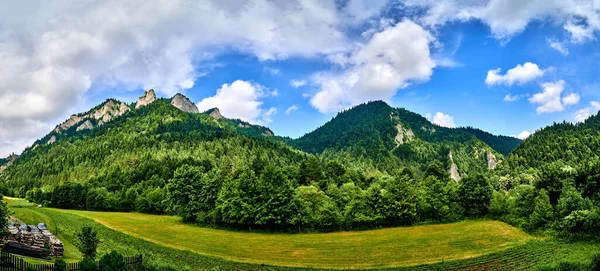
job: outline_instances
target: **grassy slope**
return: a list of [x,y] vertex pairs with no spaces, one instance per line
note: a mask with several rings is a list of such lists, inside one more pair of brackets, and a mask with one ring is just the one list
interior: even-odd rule
[[[196,270],[293,270],[293,268],[287,268],[238,263],[202,255],[187,251],[171,248],[140,239],[109,228],[88,218],[74,214],[70,211],[40,208],[13,208],[16,216],[23,219],[28,223],[39,222],[45,222],[52,228],[58,226],[61,240],[72,243],[74,239],[74,233],[85,224],[92,225],[100,234],[102,241],[99,249],[102,254],[114,249],[127,255],[142,253],[164,263],[170,264],[183,269]],[[439,270],[445,269],[460,270],[528,270],[535,266],[542,264],[552,265],[560,261],[569,261],[587,263],[593,254],[600,250],[600,245],[585,243],[563,243],[550,239],[533,239],[524,245],[506,249],[502,251],[464,260],[451,261],[447,260],[443,263],[408,267],[388,268],[384,270]],[[400,254],[394,258],[410,255],[420,259],[422,255],[416,253],[413,248],[403,249],[394,249],[386,248],[381,244],[372,250],[371,254],[357,255],[346,264],[364,264],[364,260],[377,253],[377,248],[393,250],[394,254]],[[429,255],[438,253],[445,254],[444,243],[464,248],[467,243],[454,240],[440,240],[441,243],[429,243]],[[470,222],[442,225],[435,234],[439,234],[446,231],[444,227],[455,226],[466,227],[476,225],[503,225],[497,222],[483,221]],[[204,230],[208,230],[185,225],[181,225],[176,221],[171,221],[162,219],[150,223],[156,231],[156,226],[162,223],[170,223],[166,226],[187,227]],[[285,237],[290,236],[311,236],[309,235],[272,235],[229,232],[223,232],[223,234]],[[354,237],[378,231],[367,231],[350,233],[337,233],[341,238]],[[68,245],[66,249],[71,261],[78,259],[78,252]],[[223,243],[231,243],[239,246],[230,239],[224,238],[211,245],[215,249]],[[203,240],[206,236],[186,234],[183,239]],[[123,220],[123,224],[131,224],[140,223],[139,219],[128,220],[117,215],[119,221]],[[146,228],[138,224],[136,231],[147,232]],[[506,226],[500,227],[512,234],[514,230]],[[493,227],[484,230],[502,234]],[[414,231],[420,227],[398,229]],[[112,213],[103,213],[103,217],[109,217]],[[261,253],[256,252],[254,256],[259,257]],[[276,245],[290,245],[282,242]],[[402,243],[406,240],[398,240],[397,243]],[[474,247],[482,245],[477,242]],[[425,244],[417,246],[425,248]],[[26,221],[32,218],[36,221]]]
[[450,224],[401,228],[393,228],[355,232],[320,233],[314,234],[274,234],[237,232],[197,227],[180,223],[178,217],[153,215],[134,213],[115,213],[80,211],[62,211],[87,217],[116,230],[159,244],[175,248],[234,261],[282,266],[322,268],[361,268],[403,266],[459,259],[470,258],[522,244],[531,238],[528,235],[503,223],[494,221],[473,221]]

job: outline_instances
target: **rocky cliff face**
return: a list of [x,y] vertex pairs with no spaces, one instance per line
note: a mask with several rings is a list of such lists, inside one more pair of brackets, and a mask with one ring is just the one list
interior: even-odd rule
[[199,113],[199,111],[195,104],[188,99],[188,98],[183,95],[178,93],[171,100],[171,105],[181,110],[182,111],[190,113]]
[[495,169],[496,166],[497,168],[498,163],[496,159],[496,157],[493,153],[489,152],[488,152],[486,156],[488,165],[489,170],[490,169]]
[[451,163],[451,167],[449,171],[450,177],[454,180],[458,182],[461,178],[460,174],[459,174],[457,165],[456,164],[453,159],[452,152],[449,153],[449,158],[452,164]]
[[79,126],[77,127],[76,131],[86,130],[93,129],[94,127],[90,120],[89,119],[87,120]]
[[122,115],[131,109],[125,103],[119,102],[112,100],[107,101],[100,109],[98,109],[93,112],[93,115],[90,113],[94,119],[99,120],[99,125],[101,125],[108,122],[114,118]]
[[224,118],[222,114],[220,112],[218,108],[214,108],[210,111],[209,115],[215,119],[220,119]]
[[[112,120],[113,119],[124,114],[130,110],[129,106],[122,102],[116,101],[111,99],[107,101],[100,106],[84,114],[73,115],[68,119],[64,122],[58,125],[54,130],[56,132],[60,132],[68,129],[80,123],[85,120],[89,121],[91,119],[98,120],[98,125],[101,125]],[[84,124],[80,124],[77,129],[77,131],[84,129],[92,129],[88,127],[93,127],[90,122],[89,125],[81,126]]]
[[7,168],[11,166],[18,157],[19,156],[15,154],[11,154],[11,155],[7,157],[8,162],[1,166],[0,167],[0,173],[4,171]]
[[395,138],[395,139],[397,146],[399,146],[403,144],[412,140],[415,136],[412,130],[403,128],[401,124],[397,124],[396,127],[398,133]]
[[138,108],[149,104],[155,101],[156,100],[156,96],[154,91],[155,90],[151,89],[147,91],[138,99],[135,108]]

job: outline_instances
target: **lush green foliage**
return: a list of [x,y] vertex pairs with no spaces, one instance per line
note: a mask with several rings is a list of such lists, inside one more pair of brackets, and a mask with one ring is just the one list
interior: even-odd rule
[[84,258],[95,259],[97,252],[97,248],[100,241],[96,231],[92,227],[88,226],[81,227],[81,231],[76,234],[77,240],[76,245],[79,250]]
[[463,128],[458,128],[458,130],[464,131],[473,135],[488,145],[495,150],[504,155],[507,156],[521,143],[521,140],[513,137],[497,135],[497,136],[473,127],[465,127]]
[[[77,132],[72,128],[60,133],[52,132],[59,140],[49,145],[43,143],[50,135],[35,144],[39,146],[28,150],[2,176],[4,186],[0,188],[10,195],[25,196],[32,201],[57,208],[111,211],[133,211],[157,214],[178,214],[186,221],[209,225],[242,229],[292,230],[296,231],[317,230],[325,231],[405,225],[428,221],[455,221],[467,216],[482,216],[486,214],[488,198],[484,198],[482,208],[476,212],[465,212],[466,197],[458,195],[463,183],[449,180],[447,170],[451,165],[450,152],[462,176],[478,173],[489,173],[486,157],[496,152],[471,134],[433,125],[418,115],[402,109],[393,109],[381,101],[364,104],[339,114],[334,120],[312,133],[323,138],[315,139],[307,136],[295,141],[269,136],[270,130],[237,120],[215,119],[206,114],[193,114],[179,111],[163,99],[131,111],[95,129]],[[293,149],[285,142],[323,153],[316,156]],[[405,144],[400,144],[394,140],[398,133],[402,128]],[[432,161],[436,161],[435,166],[427,167]],[[416,135],[408,136],[410,128]]]
[[113,250],[109,253],[102,256],[99,262],[99,271],[125,271],[127,270],[127,266],[122,255],[117,252]]
[[600,231],[600,160],[598,156],[600,149],[600,116],[593,116],[584,123],[576,124],[567,123],[555,124],[536,133],[526,140],[512,153],[507,162],[499,167],[492,178],[494,186],[500,191],[495,192],[491,201],[490,212],[495,217],[530,230],[551,230],[568,237],[597,236]]

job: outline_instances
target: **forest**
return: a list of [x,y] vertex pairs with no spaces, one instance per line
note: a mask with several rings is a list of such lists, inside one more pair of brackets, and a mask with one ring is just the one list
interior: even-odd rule
[[[158,100],[150,105],[133,110],[93,130],[52,132],[41,143],[52,135],[59,137],[56,142],[28,149],[0,177],[1,194],[26,198],[45,206],[72,209],[108,211],[131,211],[156,214],[177,214],[187,222],[206,226],[244,230],[288,231],[335,231],[458,221],[465,219],[487,217],[501,220],[529,231],[549,231],[571,237],[595,235],[600,227],[600,161],[596,153],[600,146],[600,119],[597,115],[578,125],[562,123],[543,129],[517,146],[513,138],[495,136],[470,127],[454,129],[434,125],[422,116],[403,109],[395,109],[382,102],[369,102],[341,112],[329,122],[297,140],[266,135],[264,127],[240,125],[240,120],[214,119],[206,114],[185,113],[171,106],[167,100]],[[456,165],[461,179],[451,179],[450,168],[452,164]],[[490,157],[495,157],[498,166],[490,167]]]

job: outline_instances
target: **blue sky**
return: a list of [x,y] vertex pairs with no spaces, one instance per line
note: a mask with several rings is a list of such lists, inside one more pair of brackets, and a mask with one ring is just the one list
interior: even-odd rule
[[[0,70],[5,72],[0,81],[0,157],[21,150],[73,113],[84,111],[111,97],[130,102],[135,101],[146,89],[154,88],[160,97],[169,97],[178,92],[185,93],[201,110],[217,106],[226,117],[239,118],[269,127],[278,135],[297,137],[313,130],[333,117],[337,111],[365,101],[380,99],[421,114],[444,126],[473,126],[495,134],[526,136],[530,132],[558,121],[581,121],[600,110],[600,73],[597,68],[600,58],[597,36],[600,25],[600,8],[591,1],[540,1],[536,0],[448,1],[286,1],[157,1],[124,2],[116,1],[86,1],[75,7],[66,2],[13,3],[0,18]],[[34,17],[18,16],[19,12],[38,14]]]

